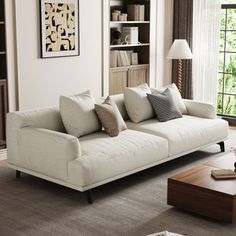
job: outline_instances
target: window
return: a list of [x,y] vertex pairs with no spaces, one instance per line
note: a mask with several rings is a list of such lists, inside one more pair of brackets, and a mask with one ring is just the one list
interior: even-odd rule
[[221,11],[220,34],[220,53],[219,60],[218,89],[217,108],[220,115],[232,116],[236,116],[236,4],[223,4]]

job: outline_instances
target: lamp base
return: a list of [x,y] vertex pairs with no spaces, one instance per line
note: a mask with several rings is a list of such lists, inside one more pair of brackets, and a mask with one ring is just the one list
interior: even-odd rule
[[180,93],[182,93],[182,60],[180,59],[178,59],[178,75],[177,86]]

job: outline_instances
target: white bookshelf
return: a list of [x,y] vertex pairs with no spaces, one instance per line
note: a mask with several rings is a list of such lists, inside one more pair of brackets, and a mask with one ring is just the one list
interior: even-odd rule
[[[154,78],[155,70],[155,54],[153,53],[155,50],[155,44],[156,34],[150,35],[151,30],[155,29],[156,23],[156,19],[155,10],[157,5],[156,0],[135,0],[104,0],[103,13],[104,22],[103,25],[103,44],[104,48],[103,53],[103,95],[114,94],[117,92],[114,86],[120,87],[118,88],[117,93],[122,92],[121,86],[135,86],[141,83],[152,83],[152,79],[148,78],[150,77]],[[133,20],[129,20],[129,15],[127,21],[112,21],[112,12],[115,10],[119,10],[123,13],[127,13],[127,4],[145,4],[145,19],[141,21]],[[135,53],[138,53],[138,65],[134,65],[110,68],[110,52],[113,50],[118,50],[127,51],[131,50]],[[122,33],[123,27],[138,27],[139,33],[138,44],[113,44],[112,33],[115,29]]]

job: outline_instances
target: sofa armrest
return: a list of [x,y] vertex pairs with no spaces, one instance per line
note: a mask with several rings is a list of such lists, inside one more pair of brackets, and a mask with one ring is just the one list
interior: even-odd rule
[[211,119],[215,119],[216,117],[216,107],[214,105],[207,103],[199,102],[191,100],[185,99],[183,99],[185,105],[187,109],[188,115],[194,116]]
[[18,144],[19,156],[20,162],[24,168],[55,178],[59,179],[66,180],[68,176],[68,162],[69,162],[81,156],[81,149],[79,141],[76,137],[63,133],[46,129],[40,128],[26,127],[18,130]]

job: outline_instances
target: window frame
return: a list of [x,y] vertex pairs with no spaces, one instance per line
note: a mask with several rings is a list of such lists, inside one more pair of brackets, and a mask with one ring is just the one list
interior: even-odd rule
[[236,34],[236,29],[234,30],[227,30],[227,16],[228,10],[232,9],[236,9],[236,4],[221,4],[221,10],[224,9],[226,10],[225,21],[225,27],[224,29],[220,29],[220,33],[223,32],[224,32],[224,46],[223,51],[219,49],[219,53],[223,53],[224,54],[223,65],[223,71],[218,70],[218,75],[223,75],[222,80],[222,89],[220,92],[217,88],[217,100],[219,95],[222,96],[221,103],[222,109],[222,113],[219,113],[217,110],[219,116],[223,117],[227,117],[236,118],[236,113],[235,115],[225,114],[223,113],[224,111],[224,97],[227,96],[235,96],[236,98],[236,91],[235,93],[231,93],[225,92],[225,79],[226,75],[234,75],[234,73],[232,73],[226,72],[225,68],[226,64],[226,59],[227,53],[235,54],[236,56],[236,49],[235,52],[227,51],[226,48],[226,33],[229,32],[235,32]]

